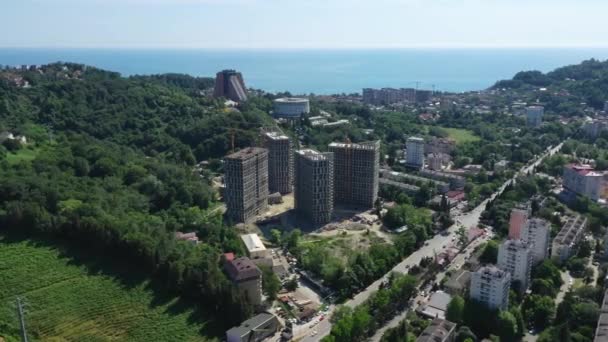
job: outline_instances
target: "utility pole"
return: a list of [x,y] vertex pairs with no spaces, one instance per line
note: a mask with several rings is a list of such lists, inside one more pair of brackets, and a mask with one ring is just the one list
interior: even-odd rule
[[21,300],[18,296],[16,300],[17,304],[17,309],[20,323],[21,337],[22,342],[28,342],[27,331],[26,331],[24,314],[23,307]]

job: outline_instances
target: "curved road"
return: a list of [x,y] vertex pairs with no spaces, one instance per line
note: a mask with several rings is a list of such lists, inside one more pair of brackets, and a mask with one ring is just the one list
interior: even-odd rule
[[[391,270],[353,298],[343,304],[352,308],[361,304],[369,298],[371,294],[377,291],[382,283],[386,281],[392,272],[406,273],[409,267],[419,264],[422,258],[435,256],[435,251],[438,252],[451,241],[452,236],[456,236],[456,232],[459,224],[455,224],[448,228],[449,235],[443,236],[439,234],[428,240],[426,244],[398,264]],[[561,149],[563,142],[541,155],[535,162],[524,167],[510,179],[505,182],[500,188],[487,199],[483,201],[471,211],[459,217],[460,223],[466,227],[477,226],[481,215],[489,201],[502,193],[506,187],[514,181],[517,176],[527,173],[540,164],[545,157],[552,155]],[[317,333],[315,336],[306,336],[300,341],[307,342],[319,341],[330,333],[331,329],[331,324],[328,318],[317,324],[314,329]],[[327,316],[331,316],[330,312]]]

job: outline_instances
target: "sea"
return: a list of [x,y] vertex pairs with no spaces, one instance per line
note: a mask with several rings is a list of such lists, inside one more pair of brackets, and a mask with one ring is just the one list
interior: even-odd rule
[[195,76],[213,76],[222,69],[235,69],[242,72],[247,87],[273,92],[288,91],[293,94],[317,94],[322,95],[361,92],[362,88],[379,88],[383,87],[431,89],[438,91],[461,92],[486,89],[499,80],[512,78],[517,72],[524,70],[538,70],[546,72],[565,65],[576,64],[591,58],[602,60],[608,59],[608,48],[529,49],[414,49],[292,50],[265,49],[239,50],[190,49],[102,49],[0,48],[0,65],[42,64],[60,61],[81,63],[119,72],[123,75],[173,73],[183,73]]

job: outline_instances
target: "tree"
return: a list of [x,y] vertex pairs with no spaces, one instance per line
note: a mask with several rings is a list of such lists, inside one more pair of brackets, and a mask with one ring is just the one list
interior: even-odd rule
[[301,231],[298,229],[293,229],[288,235],[286,241],[286,245],[289,250],[292,250],[298,247],[299,240],[301,236]]
[[516,336],[522,336],[525,334],[526,328],[523,316],[519,307],[518,306],[514,306],[509,310],[513,316],[516,320],[517,326],[517,332]]
[[527,321],[532,323],[535,328],[540,329],[544,329],[555,316],[555,305],[551,297],[532,294],[526,298],[523,304],[523,311]]
[[463,298],[457,295],[451,299],[451,300],[447,307],[446,315],[446,319],[455,323],[460,324],[463,322],[464,314],[465,302]]
[[461,249],[465,247],[468,243],[468,235],[466,230],[464,226],[460,226],[457,231],[456,234],[458,238],[458,245]]
[[468,340],[477,341],[477,336],[473,333],[469,327],[465,326],[461,326],[458,330],[456,334],[455,341],[458,342],[464,342]]
[[480,262],[488,264],[495,264],[497,260],[498,251],[499,247],[497,242],[493,240],[490,240],[485,246],[483,251],[479,259]]
[[516,340],[517,334],[517,322],[514,316],[510,312],[506,311],[501,311],[498,316],[498,336],[500,337],[500,341],[505,342],[511,342]]
[[274,273],[270,267],[263,265],[259,265],[262,272],[262,286],[264,293],[268,298],[271,302],[275,300],[277,294],[281,287],[281,283],[277,276]]
[[270,240],[273,244],[278,245],[282,244],[281,243],[281,238],[282,232],[277,229],[271,229],[270,232]]
[[293,277],[287,281],[284,286],[285,286],[285,289],[291,292],[295,291],[298,287],[299,286],[298,281],[296,277]]

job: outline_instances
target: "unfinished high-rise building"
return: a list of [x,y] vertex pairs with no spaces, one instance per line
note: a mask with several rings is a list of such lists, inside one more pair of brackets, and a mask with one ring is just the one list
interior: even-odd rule
[[334,158],[333,153],[329,152],[323,153],[311,149],[297,150],[295,154],[294,204],[295,208],[298,215],[307,219],[314,224],[324,224],[330,221],[333,213],[333,192],[334,188],[333,183],[333,168]]
[[372,208],[377,198],[378,191],[379,169],[379,159],[380,141],[375,142],[355,143],[331,143],[328,150],[334,154],[334,200],[336,204],[353,205],[368,208]]
[[265,146],[268,151],[268,181],[270,194],[278,192],[284,194],[292,192],[293,184],[293,146],[291,140],[288,136],[275,132],[264,132]]
[[267,208],[268,196],[268,150],[261,148],[250,147],[229,155],[224,158],[225,181],[224,200],[226,204],[228,217],[237,222],[250,222],[255,216],[260,214]]

